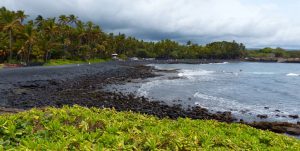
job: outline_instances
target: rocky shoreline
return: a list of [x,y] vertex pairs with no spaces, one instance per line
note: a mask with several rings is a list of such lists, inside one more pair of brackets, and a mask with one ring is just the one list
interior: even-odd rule
[[286,63],[300,63],[300,58],[276,58],[278,57],[269,58],[265,57],[267,58],[251,58],[243,59],[243,61],[256,62],[271,62]]
[[[7,77],[6,80],[1,79],[0,84],[1,103],[4,108],[0,108],[0,113],[5,113],[9,112],[13,113],[32,108],[40,108],[48,106],[61,107],[64,105],[72,105],[76,104],[89,107],[110,108],[114,108],[118,111],[131,111],[146,114],[154,115],[160,118],[166,118],[176,119],[180,117],[187,117],[193,119],[208,119],[231,123],[238,121],[228,112],[224,112],[210,113],[207,109],[199,107],[192,107],[186,110],[179,105],[169,106],[160,101],[150,101],[146,98],[142,97],[138,97],[133,94],[124,94],[120,92],[111,92],[103,91],[106,85],[111,84],[120,84],[128,82],[134,79],[142,78],[142,79],[156,76],[154,67],[145,66],[149,61],[137,61],[133,62],[112,62],[88,66],[89,65],[77,66],[70,66],[66,69],[57,67],[53,69],[52,76],[48,77],[42,73],[35,73],[41,71],[34,68],[24,72],[20,71],[5,71],[0,74],[9,76],[10,74],[17,76],[14,78],[23,78],[23,80],[19,80]],[[267,122],[257,122],[253,123],[243,123],[259,129],[268,130],[279,133],[287,133],[293,135],[300,135],[300,123],[296,124],[289,123]],[[175,62],[167,62],[170,63],[177,63]],[[21,75],[14,75],[20,73]]]

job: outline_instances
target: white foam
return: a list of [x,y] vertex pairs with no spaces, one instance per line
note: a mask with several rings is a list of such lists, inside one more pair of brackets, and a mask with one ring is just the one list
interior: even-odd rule
[[267,113],[260,109],[262,109],[265,107],[262,106],[252,105],[240,103],[238,101],[230,99],[220,97],[212,96],[197,92],[193,96],[200,99],[199,101],[195,103],[203,105],[205,107],[218,111],[225,111],[236,110],[234,111],[246,110],[253,111],[253,113],[259,113],[257,114]]
[[179,75],[177,76],[183,77],[183,76],[187,77],[192,76],[200,76],[209,75],[213,73],[214,73],[214,71],[200,70],[181,70],[181,72],[177,74]]
[[141,86],[137,91],[138,95],[141,96],[147,97],[148,95],[149,90],[158,85],[159,85],[159,84],[158,80],[154,80],[156,81],[147,82],[141,85]]
[[300,74],[293,73],[290,73],[286,74],[286,76],[300,76]]
[[137,95],[140,96],[148,97],[150,91],[154,89],[156,88],[154,87],[159,87],[160,85],[176,83],[178,84],[178,81],[171,80],[165,79],[160,79],[163,77],[159,77],[158,79],[151,81],[143,83],[137,91]]
[[154,67],[156,69],[160,70],[163,69],[159,66],[155,64],[147,64],[146,66]]
[[211,64],[228,64],[230,62],[224,62],[222,63],[208,63]]
[[[217,111],[226,111],[235,110],[236,114],[237,113],[241,110],[248,110],[256,114],[268,114],[263,110],[263,106],[250,105],[239,103],[238,101],[224,98],[220,97],[212,96],[204,94],[198,92],[193,95],[195,96],[193,97],[201,99],[199,101],[195,103],[195,105],[197,104],[210,109]],[[262,109],[259,109],[260,108]]]
[[200,104],[202,103],[199,102],[195,102],[195,104],[194,102],[195,106],[201,106],[199,107],[204,106]]
[[250,72],[251,74],[260,75],[272,75],[276,73],[272,72]]
[[177,68],[174,68],[163,65],[151,64],[147,64],[146,66],[154,67],[155,69],[160,70],[167,70],[172,71],[173,70],[177,70]]
[[[264,114],[268,115],[269,119],[275,119],[279,121],[284,121],[288,120],[288,122],[296,122],[295,120],[291,119],[287,119],[283,117],[278,117],[275,115],[280,114],[274,110],[279,108],[278,106],[270,109],[266,110],[263,105],[259,104],[255,105],[253,104],[249,104],[241,103],[236,100],[228,99],[220,97],[212,96],[198,92],[194,94],[194,98],[198,98],[198,100],[194,103],[196,106],[200,106],[206,108],[210,110],[219,111],[230,111],[235,115],[242,118],[247,116],[248,118],[252,118],[255,120],[260,120],[256,118],[256,115],[260,114]],[[293,112],[295,111],[284,111],[282,108],[281,111],[280,115],[284,115],[287,116],[295,113]],[[245,111],[247,113],[242,113],[241,111]]]
[[197,102],[197,104],[200,104],[205,106],[203,107],[214,108],[216,110],[229,110],[230,107],[237,106],[245,106],[240,104],[236,101],[234,100],[231,100],[219,97],[212,96],[204,94],[198,92],[194,94],[193,97],[198,98],[199,98],[204,102]]

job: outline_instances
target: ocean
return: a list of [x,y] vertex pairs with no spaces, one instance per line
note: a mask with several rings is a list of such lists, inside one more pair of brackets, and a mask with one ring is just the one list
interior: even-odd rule
[[[157,72],[163,76],[132,82],[118,87],[118,89],[129,92],[133,92],[137,95],[146,97],[152,100],[156,100],[163,101],[168,104],[180,104],[185,108],[195,106],[200,106],[206,108],[212,112],[223,111],[229,111],[238,119],[242,119],[245,121],[277,121],[297,123],[300,119],[293,119],[288,115],[300,115],[300,64],[276,63],[263,63],[233,62],[231,63],[226,62],[222,63],[202,64],[149,64],[157,69],[166,70],[165,72]],[[267,119],[261,119],[256,115],[268,115]]]

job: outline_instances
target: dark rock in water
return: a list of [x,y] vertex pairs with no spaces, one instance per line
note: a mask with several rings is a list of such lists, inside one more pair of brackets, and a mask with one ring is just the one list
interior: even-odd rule
[[300,135],[300,125],[291,123],[283,122],[256,122],[252,123],[248,123],[248,125],[249,125],[256,128],[264,130],[269,130],[278,133],[286,133],[292,135]]
[[264,107],[264,109],[269,109],[269,107]]
[[175,102],[173,103],[178,102],[181,100],[172,100],[172,102]]
[[294,119],[298,119],[300,117],[297,115],[289,115],[289,117]]
[[264,114],[262,115],[260,114],[256,116],[259,118],[264,119],[268,118],[268,116]]
[[280,110],[275,110],[275,112],[280,112]]
[[171,73],[178,73],[178,69],[165,70],[159,69],[154,69],[154,71],[158,72]]
[[244,114],[250,111],[251,110],[245,109],[247,110],[241,110],[240,113]]
[[172,80],[181,79],[181,77],[168,77],[168,80]]

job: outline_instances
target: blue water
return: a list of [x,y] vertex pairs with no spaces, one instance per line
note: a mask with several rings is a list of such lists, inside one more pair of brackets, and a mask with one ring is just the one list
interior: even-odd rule
[[248,63],[244,62],[230,63],[225,63],[218,64],[158,64],[152,65],[159,69],[178,69],[176,73],[159,73],[165,75],[160,77],[149,79],[141,84],[137,89],[137,95],[144,96],[156,100],[162,100],[170,104],[174,103],[181,104],[185,107],[198,105],[207,108],[212,112],[221,111],[231,111],[236,118],[248,121],[260,121],[261,119],[257,118],[257,114],[264,114],[268,115],[267,121],[282,121],[295,122],[300,121],[300,119],[293,119],[288,117],[288,115],[300,115],[300,64],[270,63]]

